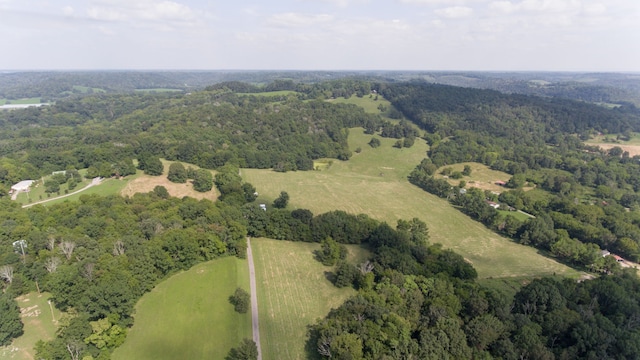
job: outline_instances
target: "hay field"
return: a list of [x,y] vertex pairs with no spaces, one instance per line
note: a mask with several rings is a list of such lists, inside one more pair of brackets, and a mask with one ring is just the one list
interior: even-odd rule
[[376,219],[395,225],[398,219],[409,219],[416,217],[426,222],[429,227],[431,243],[441,243],[459,253],[472,263],[482,278],[547,275],[556,273],[578,278],[579,273],[572,269],[538,253],[536,249],[518,244],[493,232],[455,209],[446,201],[419,189],[408,182],[407,175],[424,157],[428,147],[421,139],[411,148],[396,149],[392,147],[395,139],[380,138],[382,146],[374,149],[368,146],[371,136],[364,134],[361,128],[350,129],[349,141],[351,150],[361,146],[362,152],[345,162],[334,160],[330,167],[321,171],[278,173],[270,170],[242,169],[243,180],[253,183],[260,195],[258,202],[269,203],[284,190],[290,194],[290,207],[311,209],[315,214],[338,209],[353,213],[365,213]]
[[[319,318],[325,317],[331,309],[339,307],[346,298],[356,293],[352,288],[337,288],[327,280],[325,273],[333,270],[333,268],[324,266],[313,258],[313,251],[320,248],[319,244],[282,241],[260,238],[256,238],[251,241],[256,271],[260,331],[263,359],[307,359],[311,357],[305,351],[309,325],[313,324]],[[366,257],[366,250],[354,245],[348,246],[350,254],[349,261],[355,263]]]

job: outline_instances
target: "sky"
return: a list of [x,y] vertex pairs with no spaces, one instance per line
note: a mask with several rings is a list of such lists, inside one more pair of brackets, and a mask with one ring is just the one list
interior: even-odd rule
[[94,70],[98,69],[169,70],[448,70],[473,71],[567,71],[640,72],[640,0],[268,0],[0,0],[0,70]]

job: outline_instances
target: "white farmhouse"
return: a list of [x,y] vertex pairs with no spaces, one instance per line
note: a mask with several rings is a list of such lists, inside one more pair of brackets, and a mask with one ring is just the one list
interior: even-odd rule
[[16,193],[29,191],[30,186],[36,181],[33,180],[24,180],[12,186],[11,187],[11,193]]

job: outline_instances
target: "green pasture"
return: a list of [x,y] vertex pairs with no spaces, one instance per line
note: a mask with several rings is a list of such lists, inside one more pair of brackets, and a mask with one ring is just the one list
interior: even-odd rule
[[33,292],[21,296],[16,299],[21,309],[21,319],[24,325],[24,334],[16,339],[9,345],[4,347],[0,347],[0,359],[30,360],[35,358],[35,353],[33,349],[38,340],[48,341],[54,338],[57,327],[56,321],[60,319],[61,312],[47,302],[50,296],[50,293],[41,293]]
[[247,261],[231,257],[226,257],[197,265],[185,272],[179,273],[162,282],[138,301],[135,310],[135,323],[129,332],[125,343],[111,354],[114,360],[211,359],[224,359],[231,348],[237,346],[243,338],[252,338],[251,313],[241,314],[235,312],[229,298],[238,286],[249,291],[249,278]]
[[[383,114],[377,107],[381,104],[387,108],[391,108],[392,104],[381,95],[372,94],[372,96],[367,95],[362,97],[352,96],[348,98],[341,97],[334,99],[326,100],[333,103],[353,104],[363,108],[367,113],[378,114]],[[377,96],[379,100],[374,100]]]
[[[324,266],[314,259],[313,251],[320,249],[319,244],[282,241],[260,238],[256,238],[251,241],[255,264],[259,314],[260,333],[263,359],[303,359],[314,358],[313,354],[308,354],[305,349],[308,333],[308,327],[318,319],[326,316],[331,309],[339,307],[346,298],[356,293],[352,288],[336,288],[325,276],[334,269]],[[349,262],[356,264],[367,259],[367,251],[359,246],[349,246]]]
[[464,256],[478,271],[480,277],[520,277],[560,274],[578,278],[579,272],[540,254],[534,248],[520,245],[489,230],[482,224],[470,218],[454,208],[446,201],[428,193],[409,183],[406,178],[410,172],[424,157],[428,146],[419,138],[413,147],[400,149],[391,147],[396,140],[381,138],[381,147],[373,148],[367,145],[372,136],[364,134],[361,128],[350,129],[349,143],[352,150],[360,146],[363,151],[359,154],[354,153],[351,159],[345,162],[334,160],[329,168],[319,171],[278,173],[270,170],[242,169],[243,178],[255,186],[260,195],[258,202],[271,203],[284,189],[290,196],[289,205],[294,208],[306,208],[317,214],[337,209],[356,214],[365,213],[374,218],[395,225],[398,219],[409,219],[416,217],[426,222],[430,230],[430,242],[440,243]]

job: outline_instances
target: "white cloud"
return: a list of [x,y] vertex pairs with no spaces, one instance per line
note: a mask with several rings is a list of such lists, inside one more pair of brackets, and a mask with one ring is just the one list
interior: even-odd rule
[[459,6],[455,6],[453,7],[449,7],[435,10],[435,13],[439,16],[452,19],[465,18],[471,16],[473,13],[473,9],[469,7]]
[[187,6],[173,1],[163,0],[141,0],[137,1],[117,0],[104,0],[94,2],[87,10],[87,14],[90,19],[111,22],[125,22],[133,24],[137,26],[151,26],[169,29],[174,27],[195,25],[198,21],[201,14],[199,14]]
[[466,4],[472,2],[478,2],[478,0],[396,0],[399,2],[404,4],[417,5],[453,5]]
[[509,1],[494,1],[489,4],[489,9],[494,10],[496,10],[502,13],[507,13],[505,14],[511,13],[516,10],[517,10],[517,6],[512,3]]
[[304,14],[289,12],[287,13],[276,14],[267,19],[267,23],[272,26],[281,27],[301,27],[310,26],[322,23],[326,23],[333,20],[333,16],[326,14]]
[[315,2],[317,1],[325,3],[329,3],[339,7],[346,7],[355,3],[361,3],[359,4],[365,3],[369,3],[369,0],[305,0],[308,2]]
[[74,15],[74,8],[70,6],[65,6],[62,10],[64,15],[69,16]]

